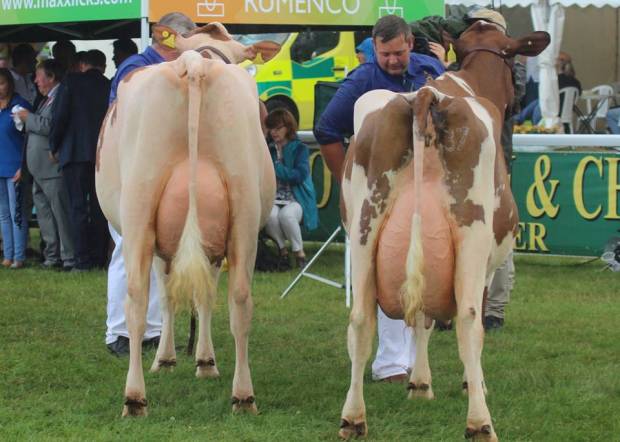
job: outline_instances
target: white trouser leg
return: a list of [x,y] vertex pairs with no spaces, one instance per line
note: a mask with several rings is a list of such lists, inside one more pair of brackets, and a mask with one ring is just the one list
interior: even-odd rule
[[271,210],[270,215],[265,226],[265,230],[268,235],[274,240],[275,240],[279,248],[282,249],[285,247],[285,238],[278,219],[278,214],[280,210],[280,206],[274,205]]
[[413,366],[415,359],[415,340],[412,339],[413,331],[411,327],[407,327],[403,320],[394,320],[387,317],[380,307],[377,307],[377,316],[378,346],[375,359],[372,364],[372,377],[376,380],[383,379],[395,375],[406,374]]
[[298,252],[303,250],[303,245],[300,224],[303,214],[303,210],[301,206],[298,202],[292,202],[284,206],[283,206],[278,214],[279,223],[285,236],[291,243],[292,252]]
[[[125,311],[124,307],[127,290],[127,280],[122,251],[122,238],[109,223],[109,229],[115,245],[110,262],[108,273],[108,287],[107,295],[108,299],[107,308],[107,319],[106,344],[115,342],[119,336],[129,337],[125,317]],[[162,323],[156,279],[153,268],[151,268],[150,279],[149,301],[144,338],[146,340],[153,338],[161,334]]]

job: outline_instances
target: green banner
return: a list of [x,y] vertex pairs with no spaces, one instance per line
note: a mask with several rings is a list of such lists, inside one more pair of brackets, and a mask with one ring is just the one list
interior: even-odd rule
[[141,0],[0,0],[0,25],[70,22],[74,22],[98,20],[112,20],[140,18]]
[[[277,24],[298,25],[371,26],[382,16],[390,14],[399,15],[409,22],[431,15],[444,15],[444,0],[177,0],[174,4],[174,10],[185,13],[198,23],[217,21],[227,24]],[[150,21],[156,21],[171,9],[170,2],[166,0],[150,0]]]
[[[619,236],[620,222],[620,154],[599,152],[593,153],[546,152],[542,153],[518,153],[513,165],[512,180],[513,193],[519,209],[519,232],[515,242],[515,250],[521,252],[563,255],[590,256],[600,256],[607,241],[614,236]],[[339,188],[327,170],[318,150],[311,150],[310,161],[319,210],[319,229],[303,235],[305,240],[324,241],[340,223],[339,204]]]
[[613,236],[617,236],[620,228],[620,216],[619,205],[620,189],[619,170],[620,154],[595,152],[585,153],[558,152],[546,153],[517,153],[517,160],[513,163],[512,182],[513,193],[518,206],[520,219],[519,233],[514,246],[516,251],[549,254],[588,256],[600,256],[607,241]]

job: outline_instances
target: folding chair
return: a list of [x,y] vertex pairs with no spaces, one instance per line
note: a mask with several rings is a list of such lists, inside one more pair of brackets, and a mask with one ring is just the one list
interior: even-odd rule
[[585,98],[586,102],[586,113],[579,116],[580,126],[580,132],[596,133],[596,124],[598,119],[605,119],[610,105],[610,101],[614,98],[614,89],[609,85],[600,85],[593,88],[589,91],[589,96]]
[[563,124],[565,133],[574,133],[573,122],[574,117],[573,113],[575,104],[579,95],[579,90],[575,87],[567,87],[560,89],[559,94],[562,105],[560,113],[560,122]]

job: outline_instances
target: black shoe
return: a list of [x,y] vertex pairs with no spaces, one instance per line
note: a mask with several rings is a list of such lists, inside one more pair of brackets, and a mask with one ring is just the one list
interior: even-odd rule
[[53,270],[58,270],[62,269],[62,264],[61,262],[43,261],[45,262],[41,263],[41,267],[44,269]]
[[296,256],[296,263],[298,268],[303,269],[306,265],[307,264],[306,257],[304,256]]
[[143,340],[142,345],[143,350],[148,350],[157,349],[159,345],[160,339],[160,335],[155,337],[148,340]]
[[[118,357],[129,355],[130,351],[129,346],[129,338],[123,336],[119,336],[116,341],[107,345],[108,350],[113,354]],[[161,337],[157,336],[148,340],[143,340],[142,345],[142,349],[145,350],[157,349],[159,344],[160,338]]]
[[129,355],[129,339],[123,336],[119,336],[116,341],[107,345],[108,350],[113,354],[118,357]]
[[484,324],[484,329],[488,331],[501,329],[503,326],[504,320],[505,319],[494,316],[485,316],[483,326]]

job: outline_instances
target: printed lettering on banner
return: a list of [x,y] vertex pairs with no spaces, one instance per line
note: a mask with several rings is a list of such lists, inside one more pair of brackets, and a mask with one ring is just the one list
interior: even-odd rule
[[204,0],[197,3],[197,15],[200,17],[223,17],[225,14],[225,4],[216,0]]
[[394,0],[391,3],[390,0],[385,0],[385,5],[379,7],[379,17],[382,17],[386,15],[396,15],[404,18],[404,11],[403,7],[397,5],[398,0]]

